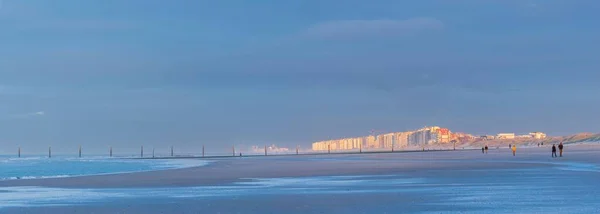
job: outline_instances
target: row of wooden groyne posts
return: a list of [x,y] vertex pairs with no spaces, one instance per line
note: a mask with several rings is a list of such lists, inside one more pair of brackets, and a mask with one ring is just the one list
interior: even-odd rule
[[[353,151],[347,152],[337,152],[333,154],[348,154],[371,153],[390,153],[403,152],[440,151],[445,151],[456,150],[455,146],[454,148],[445,150],[431,150],[423,148],[422,150],[406,150],[398,151],[393,149],[390,151],[368,151],[366,152],[361,149],[357,152],[356,151],[352,152]],[[204,158],[213,157],[237,157],[235,146],[232,146],[232,156],[205,156],[205,147],[203,144],[202,149],[202,154],[200,157]],[[306,153],[302,155],[332,154],[333,153],[329,147],[326,153]],[[141,146],[140,150],[140,154],[139,158],[150,158],[148,157],[144,157],[144,146]],[[174,152],[174,148],[172,145],[170,148],[170,157],[175,157]],[[48,158],[52,158],[52,147],[48,147]],[[113,157],[113,150],[112,145],[109,149],[109,157]],[[81,159],[82,155],[82,148],[80,145],[78,151],[78,155]],[[264,146],[264,156],[268,156],[267,146]],[[155,148],[152,149],[152,154],[151,158],[157,158],[155,155]],[[21,146],[18,149],[18,154],[17,154],[20,159],[21,155]],[[299,147],[296,147],[295,155],[300,155],[299,151]],[[167,158],[169,157],[162,156],[158,158]],[[262,156],[260,155],[247,155],[250,156]],[[197,156],[184,156],[187,157],[199,157]],[[243,156],[240,152],[238,156]],[[288,153],[283,155],[293,155]],[[283,154],[275,154],[277,155],[281,155]]]
[[[140,153],[140,158],[144,158],[144,146],[141,146]],[[48,147],[48,158],[52,158],[52,147]],[[170,148],[170,157],[175,157],[174,154],[174,148],[172,145]],[[82,146],[79,146],[78,153],[78,155],[81,159],[82,155]],[[109,146],[109,157],[113,157],[113,148]],[[202,156],[200,157],[206,157],[205,154],[205,146],[202,146]],[[235,146],[232,146],[232,153],[235,158],[236,154]],[[20,158],[21,156],[21,147],[18,148],[17,156]],[[264,151],[264,155],[267,156],[268,154],[267,146],[265,146]],[[152,158],[155,158],[155,150],[153,147],[152,152]],[[299,147],[296,147],[296,155],[299,155]],[[241,157],[241,152],[240,155]]]

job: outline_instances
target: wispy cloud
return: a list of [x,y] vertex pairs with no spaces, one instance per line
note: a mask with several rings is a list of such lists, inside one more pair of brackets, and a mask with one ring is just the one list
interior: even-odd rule
[[377,20],[347,20],[323,22],[312,26],[305,31],[303,35],[310,38],[323,38],[327,39],[350,38],[369,37],[392,36],[396,36],[412,34],[424,31],[433,30],[439,30],[443,28],[444,24],[439,20],[432,18],[410,18],[412,19],[400,20],[383,19]]
[[18,114],[10,115],[9,118],[16,119],[24,119],[36,117],[41,117],[46,115],[47,114],[43,111],[39,111],[37,112],[33,112],[22,114]]

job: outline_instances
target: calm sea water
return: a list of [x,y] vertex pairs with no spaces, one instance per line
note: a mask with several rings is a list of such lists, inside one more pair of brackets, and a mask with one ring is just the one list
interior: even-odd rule
[[18,158],[16,157],[0,156],[0,180],[15,179],[28,179],[41,178],[62,177],[103,174],[157,170],[198,166],[206,164],[206,162],[201,160],[139,160],[119,158],[97,157],[87,157],[81,158],[69,156],[57,156],[50,158],[39,156],[30,156]]

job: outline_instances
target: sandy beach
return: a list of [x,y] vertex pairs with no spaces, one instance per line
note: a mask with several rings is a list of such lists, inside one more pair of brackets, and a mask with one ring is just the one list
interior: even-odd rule
[[[401,208],[403,213],[450,213],[454,212],[495,213],[512,213],[521,211],[528,213],[552,211],[543,204],[561,207],[561,213],[599,211],[600,204],[593,199],[600,190],[595,184],[600,177],[600,145],[568,145],[563,158],[551,158],[550,147],[534,148],[519,148],[515,157],[508,148],[491,149],[487,155],[476,150],[367,154],[259,157],[247,157],[214,159],[206,166],[180,169],[133,173],[63,178],[1,181],[0,188],[34,187],[66,189],[94,189],[118,192],[152,190],[157,193],[156,197],[140,199],[133,197],[126,203],[113,202],[93,203],[49,207],[39,206],[11,207],[0,210],[0,212],[20,212],[39,213],[50,210],[65,213],[87,211],[98,213],[147,213],[198,213],[203,210],[213,213],[392,213]],[[372,176],[367,179],[359,176]],[[177,193],[186,189],[186,193]],[[198,193],[188,193],[193,190]]]
[[[419,174],[425,171],[446,170],[482,170],[486,169],[493,170],[550,166],[555,162],[542,162],[554,160],[550,157],[549,147],[542,148],[523,148],[518,150],[517,156],[513,157],[509,149],[493,149],[485,156],[478,150],[435,151],[423,152],[364,154],[358,154],[348,155],[342,154],[305,156],[247,157],[212,159],[212,163],[206,166],[190,168],[121,174],[60,178],[1,181],[0,186],[32,186],[82,188],[154,187],[220,185],[235,182],[245,178],[268,178],[343,175],[388,174]],[[581,145],[569,147],[568,156],[556,160],[556,163],[568,161],[576,161],[597,163],[600,159],[594,156],[596,150],[600,151],[600,146],[589,146]]]
[[[358,154],[348,155],[342,154],[305,156],[245,157],[211,159],[212,163],[206,166],[200,167],[145,172],[63,178],[12,180],[0,182],[0,186],[32,186],[78,188],[111,188],[144,187],[193,186],[206,185],[221,185],[239,181],[245,178],[267,178],[345,175],[416,173],[427,170],[460,169],[483,169],[487,168],[502,169],[540,165],[532,163],[502,163],[502,157],[509,155],[509,150],[492,150],[485,160],[498,162],[477,162],[477,156],[481,153],[473,150],[463,151],[437,151],[400,153]],[[520,154],[512,160],[533,160],[534,158]],[[534,150],[528,150],[523,152],[534,154]]]

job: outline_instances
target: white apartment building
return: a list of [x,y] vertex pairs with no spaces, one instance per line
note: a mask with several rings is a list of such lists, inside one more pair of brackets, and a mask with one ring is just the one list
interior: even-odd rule
[[499,139],[515,139],[515,133],[499,133],[496,138]]
[[543,139],[547,137],[547,135],[545,133],[541,132],[533,132],[529,134],[532,138],[537,139]]

